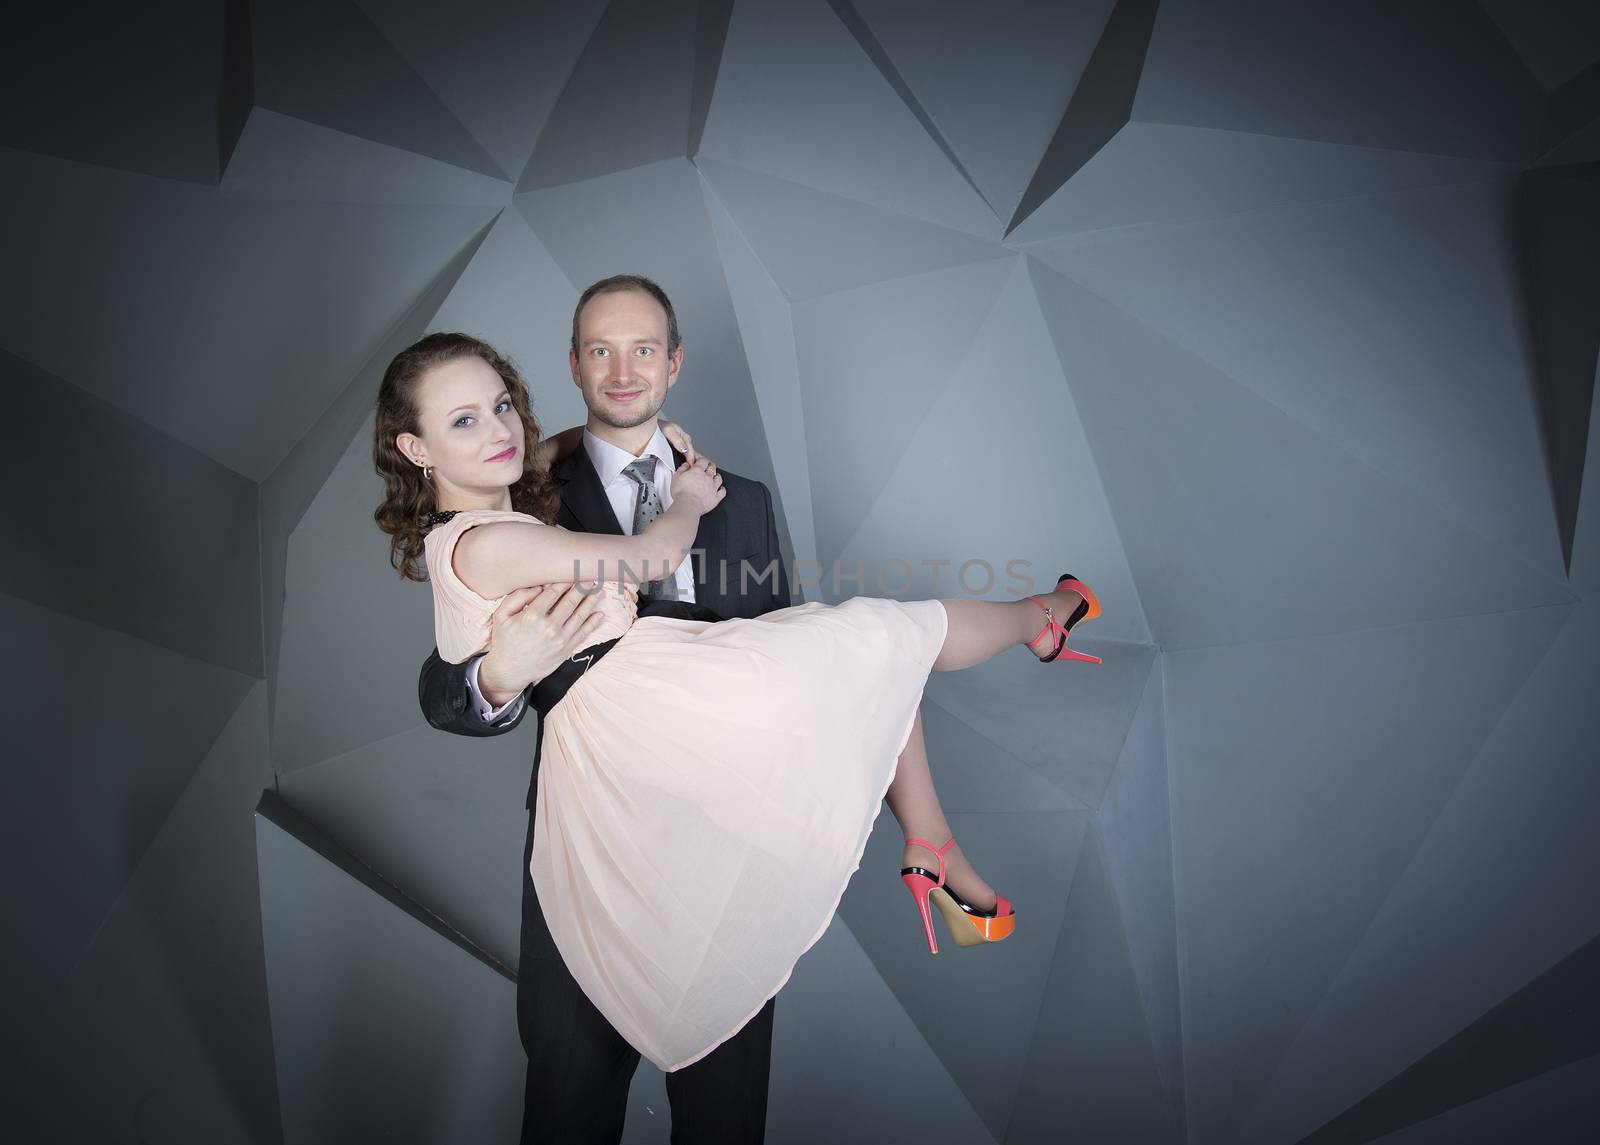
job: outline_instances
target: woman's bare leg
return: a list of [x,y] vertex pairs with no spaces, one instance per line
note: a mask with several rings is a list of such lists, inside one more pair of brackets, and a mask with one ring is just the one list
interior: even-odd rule
[[[910,737],[899,759],[894,779],[886,793],[886,801],[907,839],[920,838],[939,848],[952,838],[952,834],[935,791],[928,761],[919,712],[914,722]],[[994,889],[978,876],[958,844],[945,853],[947,882],[961,898],[982,910],[992,909],[996,902]],[[901,866],[917,866],[938,873],[938,856],[928,848],[907,843]]]
[[[1036,635],[1045,624],[1045,613],[1029,599],[1004,602],[996,602],[959,599],[943,601],[949,624],[944,644],[933,665],[935,671],[959,670],[985,661],[1012,645],[1024,643]],[[1051,607],[1053,618],[1064,623],[1078,607],[1082,599],[1075,591],[1041,593],[1039,599]],[[1038,646],[1046,655],[1055,646],[1048,632]]]
[[[932,668],[938,671],[958,670],[983,662],[1009,646],[1030,641],[1045,625],[1045,613],[1030,600],[999,602],[945,600],[948,624],[945,641]],[[898,762],[895,776],[885,798],[906,839],[921,838],[938,848],[953,838],[932,781],[919,711]],[[946,881],[959,896],[980,910],[992,910],[996,901],[995,891],[974,871],[958,844],[945,853]],[[1071,616],[1082,598],[1073,591],[1042,593],[1041,598],[1052,610],[1052,615],[1061,621]],[[939,857],[925,846],[908,842],[903,851],[902,866],[918,866],[936,872]],[[1046,654],[1055,646],[1048,632],[1035,648],[1035,655]]]

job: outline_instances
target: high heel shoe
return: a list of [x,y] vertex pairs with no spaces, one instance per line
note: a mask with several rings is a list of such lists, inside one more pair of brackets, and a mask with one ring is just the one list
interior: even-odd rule
[[997,892],[995,907],[985,912],[968,903],[945,884],[945,854],[955,843],[954,838],[938,849],[921,839],[907,839],[908,843],[922,846],[937,854],[939,867],[936,881],[931,871],[915,866],[902,868],[901,876],[917,903],[931,954],[938,952],[930,910],[930,899],[939,909],[953,938],[961,947],[999,941],[1013,934],[1016,916],[1013,905]]
[[1101,614],[1099,602],[1093,591],[1070,574],[1062,574],[1055,586],[1055,591],[1074,591],[1082,598],[1069,619],[1063,623],[1055,620],[1052,609],[1035,595],[1027,598],[1044,610],[1046,624],[1026,645],[1030,647],[1048,632],[1058,634],[1055,646],[1049,655],[1040,657],[1041,662],[1048,663],[1058,659],[1098,664],[1103,663],[1101,658],[1072,650],[1066,647],[1069,632],[1081,621],[1094,619]]

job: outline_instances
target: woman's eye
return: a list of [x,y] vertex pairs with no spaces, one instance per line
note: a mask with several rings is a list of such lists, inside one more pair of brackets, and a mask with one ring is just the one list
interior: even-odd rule
[[512,407],[509,399],[503,399],[496,407],[496,413],[504,413]]
[[463,415],[453,423],[455,427],[462,427],[469,423],[472,419],[467,415]]

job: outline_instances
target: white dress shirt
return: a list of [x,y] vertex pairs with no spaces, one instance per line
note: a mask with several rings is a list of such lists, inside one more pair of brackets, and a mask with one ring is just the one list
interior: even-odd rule
[[[639,496],[639,486],[623,470],[637,458],[625,450],[604,441],[586,430],[581,440],[624,535],[632,535],[634,518]],[[481,719],[488,724],[498,723],[519,711],[523,702],[522,694],[497,709],[483,697],[478,684],[478,673],[482,657],[481,653],[467,663],[466,678],[470,701]],[[670,446],[658,427],[639,457],[653,456],[656,460],[654,479],[664,512],[671,504],[671,480],[675,467]],[[678,599],[690,602],[695,600],[692,561],[686,558],[675,572]]]
[[[582,441],[624,535],[632,535],[634,518],[639,497],[639,486],[623,472],[629,464],[643,457],[654,457],[656,461],[654,480],[664,511],[672,505],[671,482],[675,466],[670,446],[658,427],[644,449],[637,457],[618,447],[602,440],[586,430]],[[689,602],[695,601],[692,561],[686,558],[676,569],[677,599]]]

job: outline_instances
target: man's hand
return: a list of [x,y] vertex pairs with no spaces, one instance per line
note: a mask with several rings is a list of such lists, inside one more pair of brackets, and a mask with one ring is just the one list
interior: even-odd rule
[[598,606],[599,592],[584,593],[576,585],[523,587],[506,595],[491,617],[492,632],[490,646],[478,668],[478,689],[488,702],[498,708],[516,697],[530,684],[546,677],[573,653],[593,642],[589,637],[603,619]]

